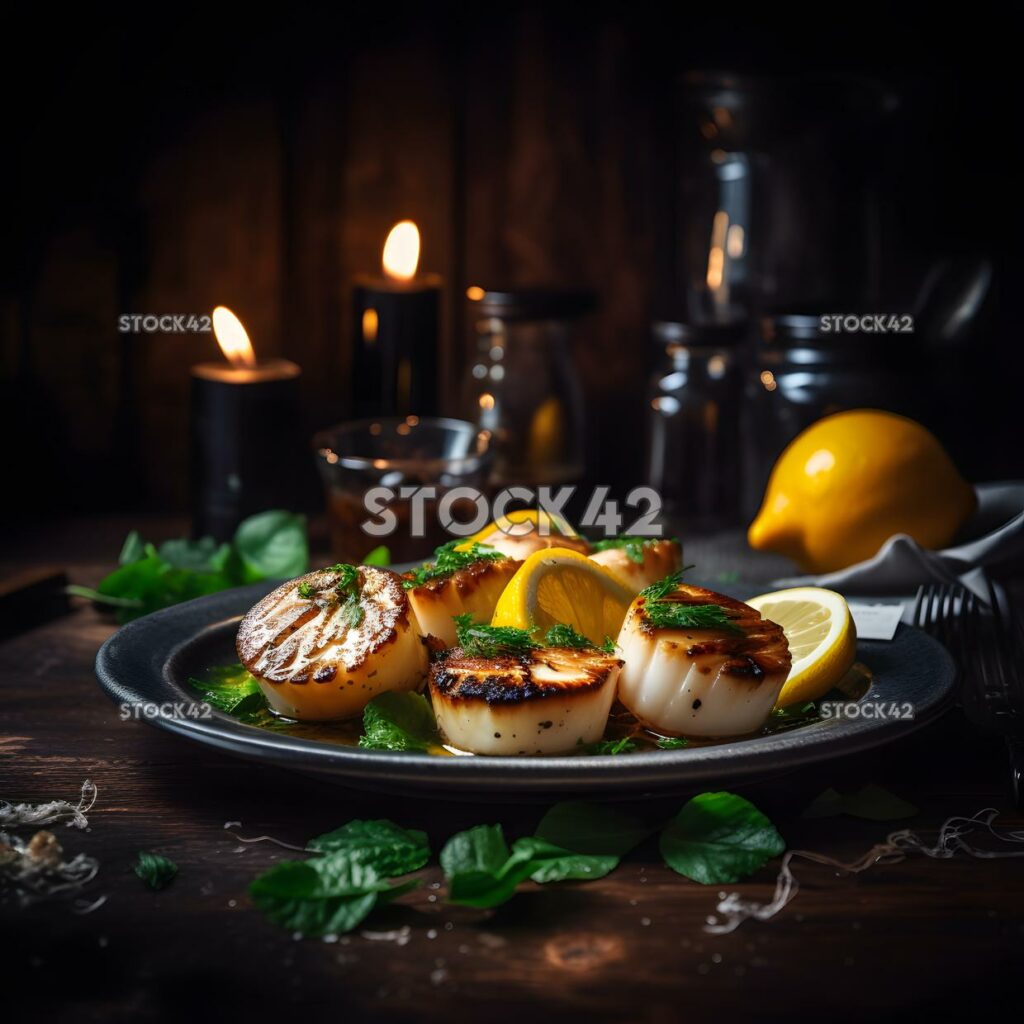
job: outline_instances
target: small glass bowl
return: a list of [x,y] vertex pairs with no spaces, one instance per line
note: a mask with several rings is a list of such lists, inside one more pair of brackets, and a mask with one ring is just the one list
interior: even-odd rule
[[[318,433],[313,440],[324,485],[333,556],[340,561],[358,563],[372,548],[385,543],[395,563],[422,560],[448,538],[437,518],[437,503],[449,489],[468,486],[485,494],[491,465],[491,433],[471,423],[454,418],[409,417],[365,419],[341,424]],[[389,536],[375,537],[361,527],[374,518],[363,503],[368,489],[381,486],[393,489],[397,496],[385,505],[397,515],[397,526]],[[437,495],[423,503],[425,536],[411,536],[411,498],[397,495],[401,487],[435,486]],[[460,511],[458,502],[452,510],[457,517]]]

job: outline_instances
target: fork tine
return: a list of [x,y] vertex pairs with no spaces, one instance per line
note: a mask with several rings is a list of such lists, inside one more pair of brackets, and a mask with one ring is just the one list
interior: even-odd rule
[[924,619],[923,612],[925,601],[926,586],[920,585],[917,590],[911,617],[912,624],[919,628],[924,628]]

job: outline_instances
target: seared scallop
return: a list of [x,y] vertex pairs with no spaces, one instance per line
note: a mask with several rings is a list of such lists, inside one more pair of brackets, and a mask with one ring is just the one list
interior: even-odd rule
[[542,536],[535,527],[531,533],[519,536],[497,530],[486,537],[484,543],[512,559],[523,561],[536,551],[551,548],[567,548],[587,555],[590,550],[590,544],[585,538],[577,536],[565,536],[553,530],[548,536]]
[[618,659],[594,650],[552,647],[492,657],[469,656],[460,648],[452,649],[430,667],[430,688],[435,717],[445,742],[458,749],[487,755],[554,754],[577,750],[580,746],[598,741],[604,734],[622,662]]
[[703,588],[678,584],[662,595],[641,594],[632,604],[617,641],[625,665],[620,677],[619,700],[645,725],[659,734],[671,736],[722,737],[753,733],[766,722],[792,666],[789,648],[782,628],[742,602]]
[[505,557],[498,559],[476,561],[465,567],[410,587],[415,578],[413,573],[407,573],[404,578],[408,596],[420,633],[438,638],[445,647],[453,647],[456,643],[454,616],[470,613],[474,621],[489,622],[501,593],[520,565],[518,561]]
[[418,688],[426,677],[428,654],[413,624],[408,597],[397,574],[383,568],[342,566],[311,572],[274,590],[249,611],[240,624],[236,644],[240,661],[257,680],[272,709],[286,717],[303,720],[332,720],[357,716],[374,696],[386,690],[410,690]]
[[680,569],[682,562],[682,549],[678,540],[653,538],[647,541],[641,538],[630,538],[629,542],[593,551],[589,557],[606,568],[622,583],[636,593],[653,583]]

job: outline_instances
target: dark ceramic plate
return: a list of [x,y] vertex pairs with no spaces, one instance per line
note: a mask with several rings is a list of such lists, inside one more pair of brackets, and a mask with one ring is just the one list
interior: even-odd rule
[[[781,733],[674,751],[652,751],[620,756],[512,757],[442,757],[423,754],[371,751],[292,736],[241,723],[215,710],[207,720],[184,717],[158,717],[146,720],[197,742],[247,758],[329,778],[355,787],[390,790],[425,790],[434,795],[493,799],[578,794],[633,797],[739,781],[754,781],[798,767],[885,744],[922,726],[942,712],[950,700],[956,672],[946,649],[916,629],[902,625],[892,642],[860,641],[857,657],[873,671],[873,684],[858,705],[880,707],[890,715],[830,718]],[[149,615],[122,628],[101,647],[95,665],[101,686],[115,702],[162,704],[197,700],[186,680],[214,666],[235,662],[234,637],[240,617],[276,584],[262,583],[205,597]]]

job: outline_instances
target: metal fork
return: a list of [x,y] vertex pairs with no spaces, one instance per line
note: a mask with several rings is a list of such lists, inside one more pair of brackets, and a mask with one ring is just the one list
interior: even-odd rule
[[1008,599],[1005,613],[993,585],[988,581],[988,606],[970,590],[958,584],[929,584],[918,589],[913,612],[914,623],[946,646],[957,664],[960,681],[960,692],[965,715],[978,729],[1003,736],[1007,745],[1015,804],[1024,810],[1024,673],[1019,666],[1024,653],[1024,633],[1016,619]]

